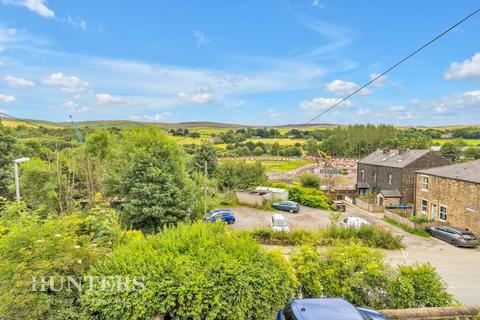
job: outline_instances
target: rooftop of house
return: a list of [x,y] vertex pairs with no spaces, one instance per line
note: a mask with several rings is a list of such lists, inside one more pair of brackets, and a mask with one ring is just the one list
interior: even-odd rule
[[462,163],[444,166],[423,170],[417,171],[417,173],[430,175],[442,177],[456,180],[460,180],[469,182],[478,183],[480,184],[480,160],[473,161]]
[[432,150],[426,149],[378,149],[369,155],[359,161],[359,164],[366,164],[400,168],[404,167],[409,164],[425,155]]

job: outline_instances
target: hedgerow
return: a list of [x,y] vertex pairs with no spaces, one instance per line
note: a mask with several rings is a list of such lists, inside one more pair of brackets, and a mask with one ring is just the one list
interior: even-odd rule
[[98,288],[84,293],[82,299],[86,316],[104,319],[152,319],[159,315],[167,315],[175,319],[272,319],[275,312],[286,304],[296,291],[296,279],[292,270],[288,263],[279,252],[264,251],[254,240],[247,236],[226,230],[223,224],[196,223],[191,225],[180,224],[174,229],[168,228],[158,235],[148,237],[117,248],[112,255],[97,265],[90,273],[95,276],[117,276],[144,277],[145,289],[120,292]]

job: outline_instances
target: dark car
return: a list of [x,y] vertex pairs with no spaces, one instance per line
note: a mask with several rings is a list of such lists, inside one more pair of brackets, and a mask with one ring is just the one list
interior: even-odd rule
[[446,241],[457,247],[477,247],[479,243],[478,239],[472,232],[467,229],[460,228],[448,226],[437,226],[428,228],[428,233],[432,236]]
[[345,212],[346,210],[346,206],[342,201],[338,201],[330,200],[329,203],[331,207],[334,211],[338,211]]
[[228,209],[221,209],[219,210],[215,210],[210,216],[206,218],[206,221],[213,222],[219,221],[228,222],[226,223],[231,224],[235,223],[236,219],[234,214],[232,210]]
[[276,202],[272,204],[272,207],[278,210],[286,211],[291,213],[295,213],[299,212],[300,209],[298,203],[297,203],[293,201],[283,201],[281,202]]
[[293,300],[287,305],[285,309],[278,312],[277,316],[277,320],[389,320],[384,315],[377,311],[371,309],[355,307],[347,301],[341,298],[319,298],[317,299],[309,299]]

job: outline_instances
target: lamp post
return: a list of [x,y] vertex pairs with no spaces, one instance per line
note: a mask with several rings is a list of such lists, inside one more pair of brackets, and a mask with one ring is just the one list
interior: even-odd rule
[[14,165],[15,177],[16,193],[16,197],[17,201],[20,201],[20,194],[19,181],[18,164],[26,162],[30,160],[30,158],[24,158],[21,158],[13,160]]

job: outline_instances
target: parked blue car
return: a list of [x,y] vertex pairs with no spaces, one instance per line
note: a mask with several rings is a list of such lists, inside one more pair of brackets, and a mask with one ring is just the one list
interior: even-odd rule
[[299,204],[293,201],[282,201],[280,202],[276,202],[272,204],[272,207],[275,209],[285,211],[292,213],[298,213],[300,209]]
[[213,222],[219,221],[228,222],[226,223],[231,224],[235,223],[236,219],[234,214],[232,210],[228,209],[221,209],[219,210],[215,210],[210,216],[206,218],[206,221]]
[[347,301],[341,298],[319,298],[317,299],[309,299],[293,300],[287,305],[285,309],[278,312],[277,316],[277,320],[389,320],[379,312],[371,309],[355,307]]

